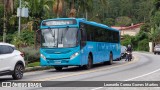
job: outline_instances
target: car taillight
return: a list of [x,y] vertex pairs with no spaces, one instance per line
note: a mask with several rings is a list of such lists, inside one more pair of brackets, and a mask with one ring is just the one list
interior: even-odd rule
[[20,55],[23,57],[24,57],[24,53],[22,51]]

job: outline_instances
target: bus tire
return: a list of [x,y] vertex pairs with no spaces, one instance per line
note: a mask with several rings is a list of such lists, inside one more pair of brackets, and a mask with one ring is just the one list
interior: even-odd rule
[[90,54],[88,57],[88,64],[84,66],[84,69],[91,69],[93,65],[92,61],[93,63],[92,59],[92,56]]
[[113,64],[113,54],[111,53],[110,52],[110,56],[108,64],[111,65]]
[[55,71],[61,71],[63,67],[53,67],[57,70]]

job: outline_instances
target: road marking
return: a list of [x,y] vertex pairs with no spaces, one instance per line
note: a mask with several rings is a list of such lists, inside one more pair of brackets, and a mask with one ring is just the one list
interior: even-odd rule
[[129,81],[139,78],[152,74],[157,72],[160,71],[160,68],[156,70],[149,73],[144,74],[136,77],[125,80],[125,81]]
[[[134,80],[139,78],[144,77],[157,72],[160,71],[160,67],[159,69],[153,71],[139,76],[125,80],[123,81],[129,81]],[[96,90],[104,88],[105,87],[97,87],[99,88],[90,89],[92,90]]]
[[103,68],[94,70],[90,70],[82,72],[70,74],[64,75],[62,76],[50,77],[45,78],[36,80],[31,80],[34,81],[46,81],[58,79],[63,78],[74,76],[82,75],[85,74],[97,72],[107,70],[114,68],[115,68],[127,65],[131,64],[137,61],[138,61],[137,57],[135,57],[135,60],[131,62],[120,65],[115,66],[108,68]]
[[99,88],[90,89],[92,90],[96,90],[104,88],[105,87],[97,87]]
[[[105,87],[99,87],[91,89],[92,90],[96,90],[104,88]],[[136,56],[133,62],[132,60],[132,64],[133,63],[139,60]]]

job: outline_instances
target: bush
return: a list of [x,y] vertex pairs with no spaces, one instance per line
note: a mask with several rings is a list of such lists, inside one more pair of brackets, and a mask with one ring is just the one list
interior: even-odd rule
[[12,43],[13,44],[19,48],[21,46],[29,46],[34,45],[34,32],[32,31],[27,30],[23,30],[20,35],[19,37],[17,32],[15,32],[13,36]]
[[121,40],[121,45],[126,46],[129,44],[133,45],[132,44],[131,39],[132,41],[132,36],[126,35],[123,36],[123,38],[125,39]]
[[0,42],[4,41],[3,40],[3,36],[0,36]]
[[39,61],[40,57],[40,55],[39,50],[37,50],[33,47],[24,47],[26,48],[22,48],[19,50],[25,53],[25,58],[24,56],[25,61],[27,61],[29,63]]
[[146,39],[143,40],[138,42],[138,50],[141,51],[149,51],[149,44],[148,46],[149,41]]

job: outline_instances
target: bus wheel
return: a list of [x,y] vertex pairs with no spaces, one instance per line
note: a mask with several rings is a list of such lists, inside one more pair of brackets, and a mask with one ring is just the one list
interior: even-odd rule
[[92,68],[93,63],[92,62],[92,58],[90,54],[88,57],[88,64],[84,66],[85,69],[89,69]]
[[55,71],[61,71],[63,67],[53,67],[57,70]]
[[113,55],[114,54],[110,53],[110,58],[108,64],[111,65],[112,65],[113,61]]

